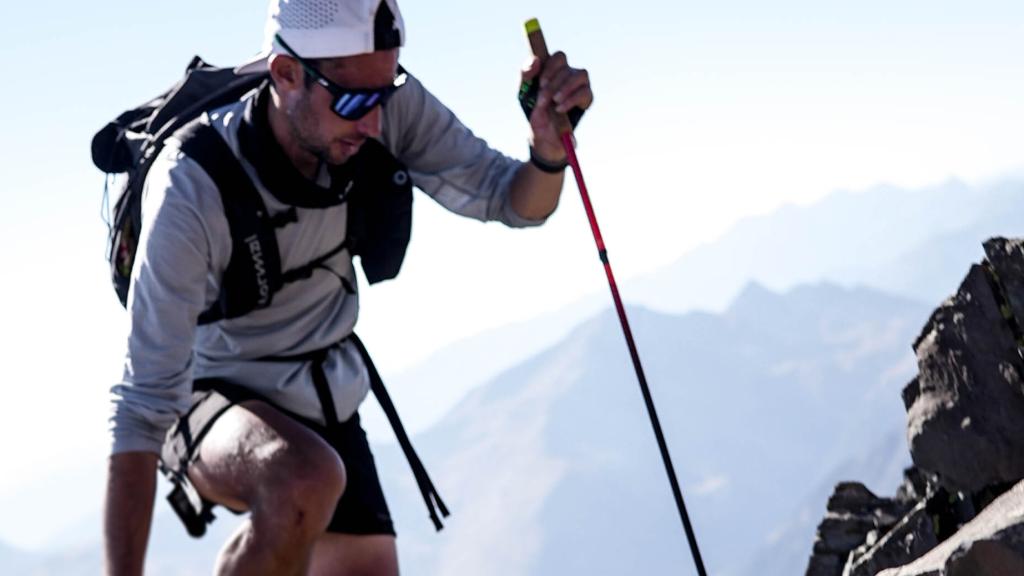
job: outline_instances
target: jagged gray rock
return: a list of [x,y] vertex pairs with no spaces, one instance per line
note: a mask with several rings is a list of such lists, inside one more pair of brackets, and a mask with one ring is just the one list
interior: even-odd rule
[[852,552],[842,572],[842,576],[873,576],[881,570],[906,564],[922,556],[938,544],[931,517],[927,510],[927,501],[921,501],[893,528],[875,543],[870,539],[863,545]]
[[904,470],[904,475],[903,482],[897,490],[896,496],[896,500],[906,505],[908,509],[913,507],[918,502],[925,499],[934,492],[938,482],[936,477],[927,473],[916,467],[911,467]]
[[864,542],[869,535],[883,533],[896,523],[906,511],[907,505],[897,500],[878,497],[862,484],[855,482],[844,482],[838,484],[828,503],[826,516],[819,525],[811,559],[805,572],[806,576],[841,576],[849,553]]
[[[954,490],[972,493],[990,485],[1012,482],[1024,477],[1024,397],[1016,340],[998,304],[998,295],[993,288],[994,279],[982,265],[974,265],[956,293],[934,312],[914,346],[918,358],[919,374],[903,391],[908,413],[908,438],[915,465],[939,475],[943,484]],[[1000,268],[1007,271],[1003,282],[1017,276],[1009,270],[1024,267],[1024,252],[1017,247],[1000,260]],[[1015,280],[1024,282],[1024,276]]]
[[958,532],[915,561],[900,567],[893,568],[879,572],[877,576],[1012,576],[1024,574],[1024,482],[1020,482],[1015,487],[998,498]]
[[[971,268],[955,295],[935,310],[914,345],[920,373],[904,388],[903,398],[908,414],[908,438],[915,467],[908,471],[893,503],[910,510],[894,525],[869,510],[878,498],[855,483],[841,483],[829,503],[829,511],[820,528],[806,576],[1024,576],[1024,445],[1024,241],[995,238],[984,243],[987,261]],[[847,549],[859,536],[863,541]]]
[[1018,239],[992,238],[984,243],[984,249],[988,260],[1003,285],[1004,293],[1015,318],[1024,320],[1024,239]]

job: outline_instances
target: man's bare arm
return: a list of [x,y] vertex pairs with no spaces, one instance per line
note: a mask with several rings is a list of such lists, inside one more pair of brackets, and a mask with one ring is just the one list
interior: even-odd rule
[[525,163],[517,171],[511,185],[510,192],[510,201],[513,208],[520,217],[532,220],[539,220],[547,217],[554,211],[557,206],[564,179],[564,174],[553,174],[544,172],[529,163]]
[[142,574],[155,497],[157,455],[146,452],[126,452],[112,455],[109,461],[104,523],[105,557],[105,573],[109,576],[138,576]]

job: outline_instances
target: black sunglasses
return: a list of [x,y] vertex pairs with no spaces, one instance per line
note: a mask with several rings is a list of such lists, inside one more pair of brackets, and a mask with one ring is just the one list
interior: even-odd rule
[[299,62],[307,73],[311,74],[317,83],[324,87],[333,97],[332,109],[337,115],[346,120],[351,121],[359,120],[379,105],[383,106],[398,89],[405,84],[408,77],[406,71],[399,64],[397,73],[391,85],[379,88],[361,89],[345,88],[331,81],[310,62],[297,54],[278,34],[274,38],[288,54]]

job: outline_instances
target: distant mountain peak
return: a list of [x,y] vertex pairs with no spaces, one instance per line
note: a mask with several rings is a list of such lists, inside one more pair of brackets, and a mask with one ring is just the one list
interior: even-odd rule
[[731,313],[738,309],[748,309],[755,308],[774,303],[781,299],[782,295],[771,290],[759,282],[755,281],[748,281],[739,292],[729,308],[729,312]]
[[978,242],[995,235],[1024,236],[1024,228],[1016,216],[1024,205],[1024,182],[1009,179],[977,186],[953,177],[931,186],[913,189],[882,184],[860,191],[838,191],[810,204],[787,205],[769,214],[745,218],[716,241],[696,247],[674,263],[658,271],[630,282],[627,290],[633,300],[659,310],[678,312],[693,310],[723,311],[752,279],[774,290],[827,279],[847,286],[863,284],[926,302],[946,297],[946,287],[958,280],[965,266],[978,259]]
[[749,281],[740,291],[727,310],[728,316],[743,316],[754,315],[763,316],[781,308],[800,307],[807,303],[819,303],[823,301],[840,301],[854,297],[854,292],[874,292],[863,288],[853,289],[844,287],[832,282],[824,281],[808,284],[802,284],[787,290],[779,291],[773,290],[756,281]]

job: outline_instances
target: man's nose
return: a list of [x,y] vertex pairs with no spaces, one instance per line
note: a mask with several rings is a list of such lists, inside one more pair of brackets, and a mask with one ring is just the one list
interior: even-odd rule
[[356,121],[356,127],[361,136],[376,138],[380,136],[382,131],[381,124],[381,106],[376,106],[368,113],[363,117]]

